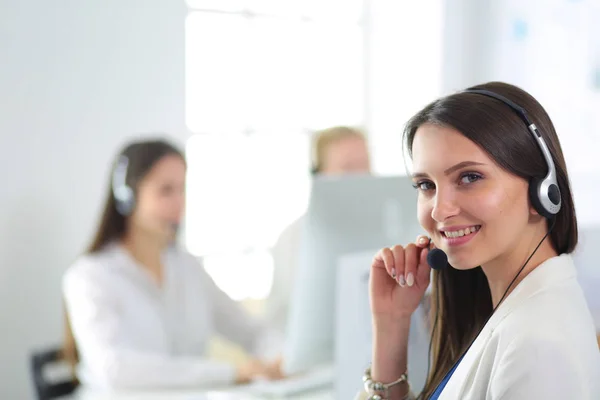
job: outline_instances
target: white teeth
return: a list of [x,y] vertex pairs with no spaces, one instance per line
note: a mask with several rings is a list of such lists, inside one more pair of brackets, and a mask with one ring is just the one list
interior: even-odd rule
[[467,228],[463,230],[453,231],[446,231],[444,232],[446,237],[454,238],[463,236],[468,235],[475,232],[479,230],[479,226],[473,226]]

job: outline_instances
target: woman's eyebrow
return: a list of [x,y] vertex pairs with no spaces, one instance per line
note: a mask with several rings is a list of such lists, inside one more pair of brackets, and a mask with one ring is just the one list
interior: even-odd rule
[[[448,175],[460,169],[471,166],[475,166],[486,165],[483,163],[472,161],[464,161],[459,163],[458,163],[446,169],[444,172],[445,175]],[[416,172],[412,174],[412,178],[423,178],[428,176],[428,174],[423,172]]]

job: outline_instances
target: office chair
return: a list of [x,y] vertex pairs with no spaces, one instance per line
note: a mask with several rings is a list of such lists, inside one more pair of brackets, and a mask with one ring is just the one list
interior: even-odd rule
[[43,351],[33,353],[30,359],[30,367],[38,400],[50,400],[70,395],[74,392],[78,385],[78,383],[73,376],[68,376],[63,380],[56,382],[51,382],[45,377],[44,372],[45,368],[53,364],[59,364],[64,361],[60,348],[54,348]]

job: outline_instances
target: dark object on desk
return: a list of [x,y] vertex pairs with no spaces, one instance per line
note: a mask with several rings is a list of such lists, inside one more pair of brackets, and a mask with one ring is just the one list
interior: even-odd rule
[[72,375],[68,374],[64,379],[57,381],[49,381],[44,371],[54,365],[58,365],[64,362],[60,348],[54,348],[43,351],[33,353],[30,359],[30,367],[38,400],[50,400],[69,395],[73,393],[79,384]]

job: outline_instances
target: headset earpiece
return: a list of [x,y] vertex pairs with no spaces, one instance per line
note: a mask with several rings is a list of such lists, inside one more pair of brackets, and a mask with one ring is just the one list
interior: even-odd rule
[[539,214],[549,219],[553,218],[560,210],[562,204],[561,197],[556,175],[556,169],[550,152],[544,139],[535,125],[530,121],[524,108],[523,108],[512,101],[498,94],[488,90],[476,89],[469,89],[465,92],[478,94],[494,98],[500,101],[511,108],[520,118],[524,122],[537,144],[542,154],[547,165],[547,175],[543,178],[534,178],[529,181],[529,197],[532,205]]
[[531,204],[538,213],[544,217],[549,218],[554,216],[548,212],[544,207],[541,201],[541,197],[539,195],[541,188],[542,180],[534,178],[529,181],[529,196]]
[[128,216],[132,213],[135,203],[135,197],[132,188],[128,186],[126,182],[128,169],[128,165],[129,161],[127,157],[121,154],[113,172],[112,183],[112,187],[113,195],[117,212],[124,216]]
[[554,217],[560,209],[561,205],[561,195],[558,186],[554,183],[545,179],[538,179],[534,178],[530,180],[529,187],[529,195],[531,203],[535,210],[541,215],[549,219]]
[[115,191],[115,198],[116,208],[119,213],[124,216],[129,216],[133,210],[134,206],[134,198],[132,190],[127,186],[122,186]]

